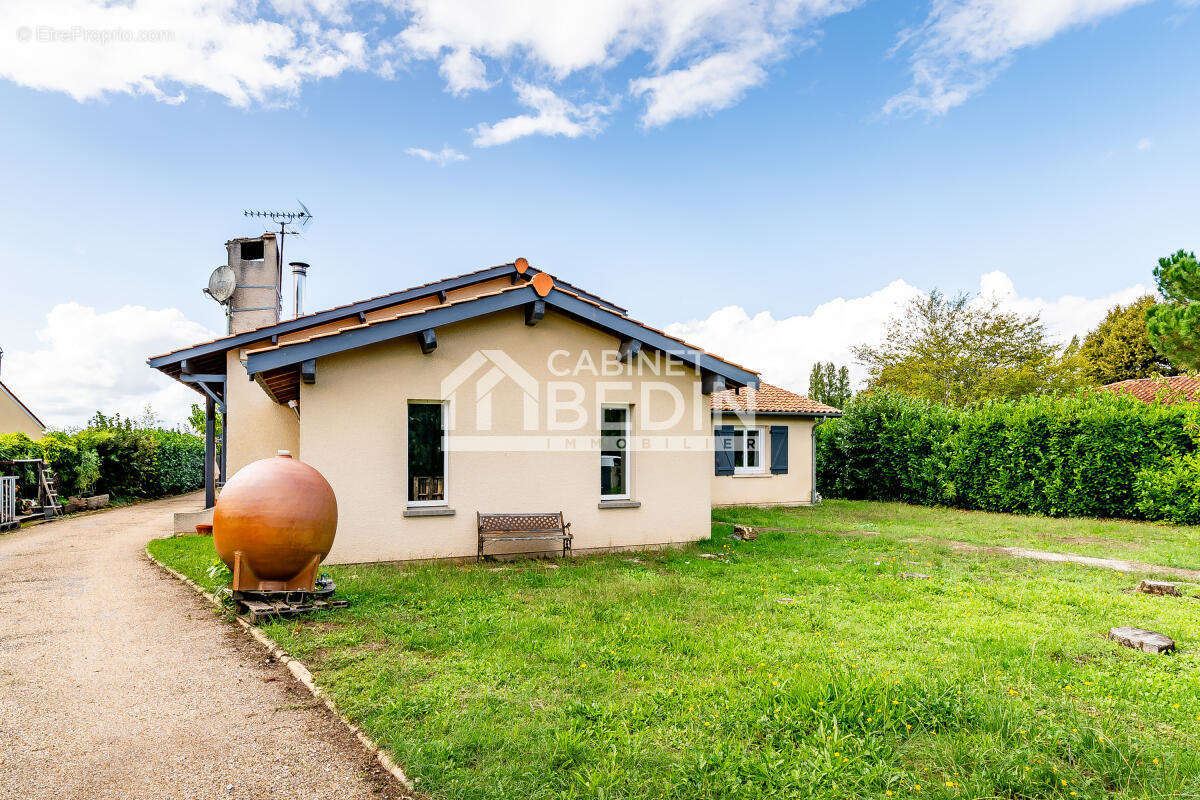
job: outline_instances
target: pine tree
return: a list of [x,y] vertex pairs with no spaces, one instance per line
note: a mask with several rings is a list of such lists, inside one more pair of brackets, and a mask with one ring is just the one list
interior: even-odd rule
[[1154,273],[1159,291],[1165,301],[1149,309],[1146,316],[1149,335],[1155,349],[1176,366],[1193,370],[1200,369],[1200,265],[1194,253],[1180,250],[1168,257],[1160,258]]

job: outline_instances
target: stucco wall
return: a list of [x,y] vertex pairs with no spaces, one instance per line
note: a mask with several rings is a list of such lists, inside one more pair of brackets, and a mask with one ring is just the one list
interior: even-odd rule
[[0,434],[7,433],[24,433],[33,439],[40,439],[43,434],[43,430],[36,422],[4,388],[0,386]]
[[[765,474],[750,475],[716,476],[710,468],[712,502],[713,506],[732,505],[802,505],[811,504],[812,478],[812,448],[811,433],[814,423],[812,418],[761,416],[754,421],[753,427],[763,428],[765,433],[764,452],[767,457],[767,470]],[[788,426],[788,472],[784,474],[772,474],[769,470],[769,428],[773,425],[784,425]],[[721,419],[718,423],[738,428],[752,427],[733,416],[728,416]]]
[[[300,452],[299,425],[294,412],[289,408],[275,403],[256,383],[249,380],[237,349],[227,352],[226,407],[227,411],[228,439],[227,469],[230,476],[248,463],[272,456],[280,449],[290,450],[297,458],[304,458]],[[251,348],[264,345],[255,343]]]
[[[600,365],[602,350],[617,350],[619,340],[550,311],[535,327],[526,326],[520,309],[437,329],[438,349],[423,356],[414,340],[408,338],[318,359],[316,384],[301,387],[300,451],[304,460],[320,470],[335,488],[339,505],[339,531],[329,561],[335,563],[473,556],[477,552],[476,512],[565,511],[575,537],[574,550],[671,544],[697,540],[710,535],[711,444],[708,440],[708,397],[700,395],[696,375],[602,377],[552,375],[548,359],[555,350],[569,350],[554,366],[573,366],[584,350]],[[475,401],[477,379],[488,373],[492,364],[482,365],[450,402],[455,425],[450,432],[446,496],[455,516],[407,517],[407,401],[441,399],[442,379],[481,348],[504,351],[537,380],[540,394],[538,431],[523,430],[525,395],[515,382],[506,378],[493,388],[490,430],[480,428]],[[601,498],[597,410],[599,381],[620,381],[626,386],[604,388],[605,402],[634,404],[634,441],[649,435],[679,441],[676,449],[633,453],[630,491],[639,508],[597,508]],[[547,431],[548,381],[579,382],[587,423],[581,430]],[[682,397],[682,419],[668,429],[650,432],[639,428],[642,406],[648,406],[652,422],[667,419],[675,403],[665,390],[643,395],[643,383],[669,383]],[[500,453],[461,448],[483,435],[513,437]],[[545,449],[548,436],[576,437],[576,450]],[[542,543],[522,543],[536,549]]]

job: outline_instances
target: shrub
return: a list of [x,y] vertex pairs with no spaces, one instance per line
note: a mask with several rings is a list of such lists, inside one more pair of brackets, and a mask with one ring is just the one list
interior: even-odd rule
[[953,506],[970,509],[1063,516],[1176,518],[1168,515],[1162,488],[1183,481],[1189,464],[1178,460],[1196,452],[1200,436],[1200,416],[1194,426],[1188,421],[1197,413],[1188,405],[1147,405],[1131,397],[1103,392],[1081,392],[1073,395],[1032,397],[1013,401],[992,401],[959,410],[889,393],[862,396],[850,404],[843,417],[818,428],[819,487],[827,496]]
[[[153,498],[190,491],[203,486],[204,443],[198,436],[183,432],[151,428],[136,428],[127,423],[105,421],[106,427],[90,427],[73,434],[55,431],[35,442],[23,434],[0,435],[0,460],[43,459],[55,475],[60,496],[65,497],[76,494],[107,493],[119,499]],[[17,469],[21,495],[26,496],[35,491],[33,469]]]

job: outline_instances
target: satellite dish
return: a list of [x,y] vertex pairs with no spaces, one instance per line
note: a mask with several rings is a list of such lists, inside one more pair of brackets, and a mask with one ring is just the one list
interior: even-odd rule
[[236,289],[236,277],[234,272],[228,265],[223,265],[216,268],[210,276],[206,292],[221,304],[228,301]]

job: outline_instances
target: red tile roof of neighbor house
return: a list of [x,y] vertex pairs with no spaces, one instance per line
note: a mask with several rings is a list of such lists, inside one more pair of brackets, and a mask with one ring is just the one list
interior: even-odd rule
[[749,386],[712,393],[710,402],[712,411],[747,412],[806,415],[839,415],[843,413],[838,409],[773,385],[763,382],[757,390]]
[[1098,388],[1118,393],[1126,393],[1146,403],[1160,401],[1168,404],[1180,402],[1194,402],[1200,399],[1200,379],[1194,376],[1178,375],[1167,377],[1157,377],[1127,380],[1106,385]]

